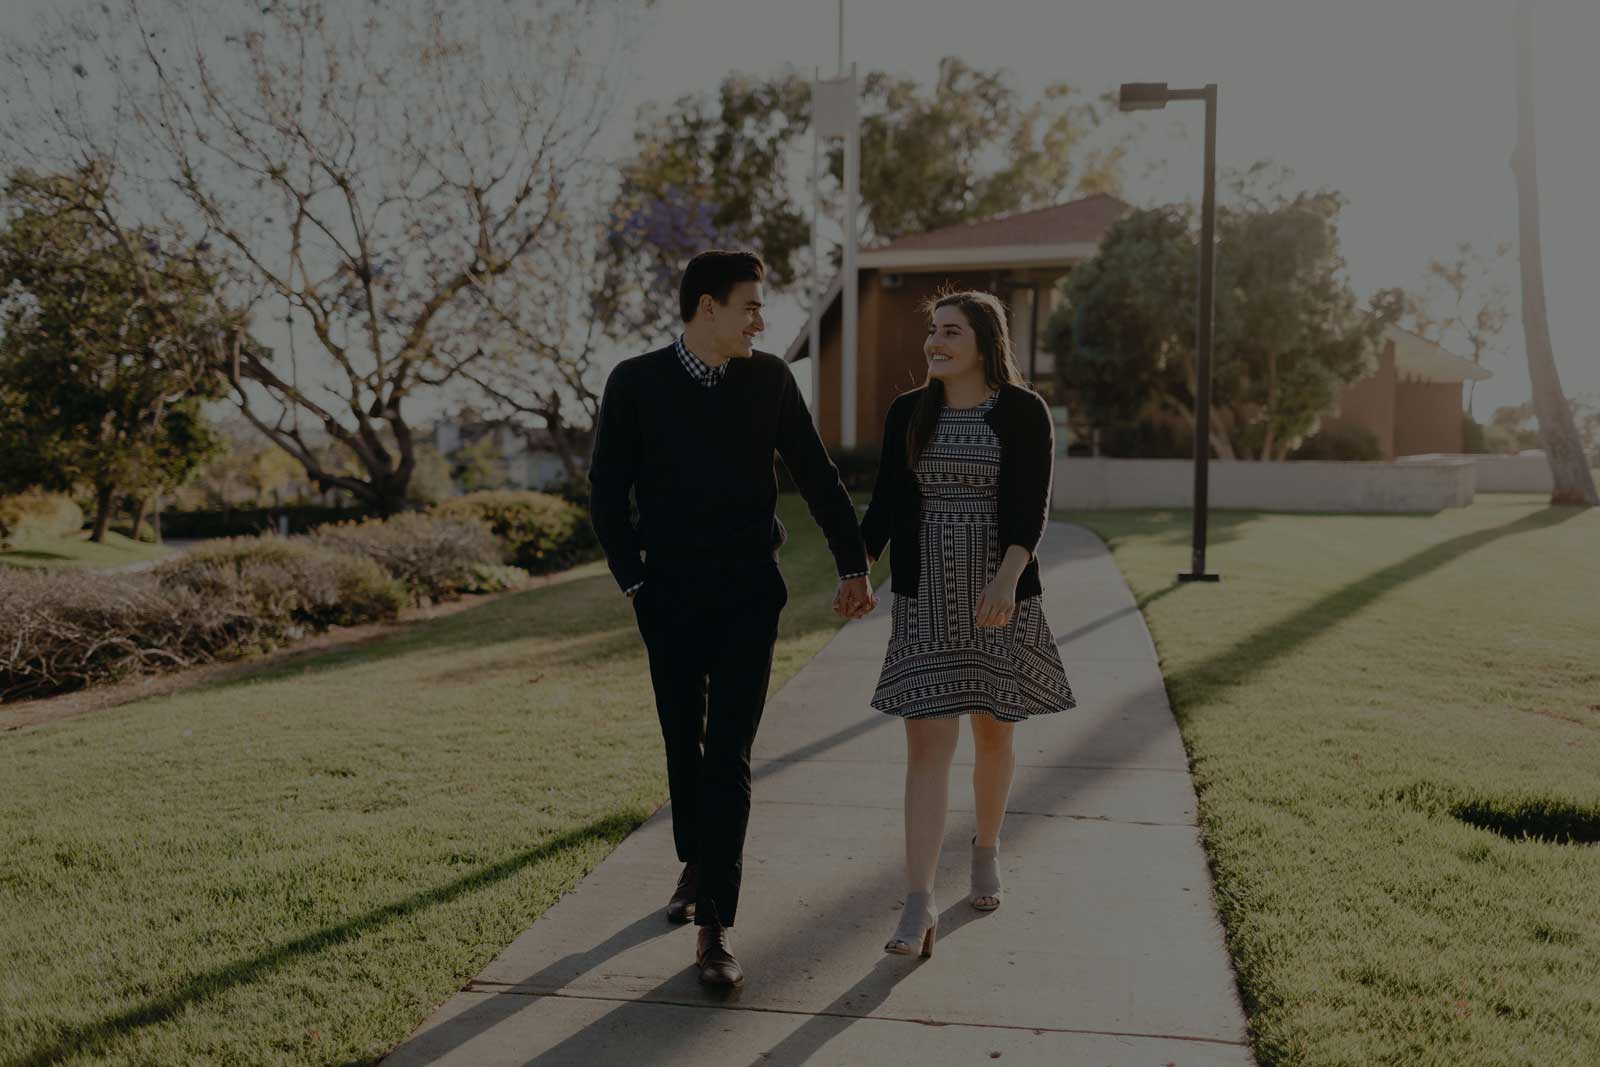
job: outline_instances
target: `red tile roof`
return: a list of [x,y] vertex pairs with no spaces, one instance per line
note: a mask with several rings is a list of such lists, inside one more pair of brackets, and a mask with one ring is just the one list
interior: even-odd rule
[[909,251],[1010,246],[1053,245],[1077,242],[1099,242],[1114,222],[1132,209],[1127,203],[1109,194],[1098,194],[1063,204],[950,226],[919,234],[913,234],[871,249],[877,251]]

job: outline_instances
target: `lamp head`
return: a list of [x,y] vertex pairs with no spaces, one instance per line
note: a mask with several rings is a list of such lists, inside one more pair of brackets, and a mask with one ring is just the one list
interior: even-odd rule
[[1123,111],[1144,110],[1152,110],[1164,108],[1169,98],[1167,83],[1123,83],[1119,91],[1119,109]]

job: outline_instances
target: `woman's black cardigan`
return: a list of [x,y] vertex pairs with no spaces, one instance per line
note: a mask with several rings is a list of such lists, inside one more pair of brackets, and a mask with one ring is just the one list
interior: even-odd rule
[[[997,487],[999,532],[1002,554],[1011,544],[1026,548],[1031,558],[1018,580],[1016,600],[1041,593],[1036,551],[1048,519],[1054,456],[1053,420],[1046,402],[1037,394],[1019,385],[1003,384],[996,402],[983,417],[1000,438],[1002,453]],[[886,543],[891,546],[891,591],[914,598],[918,590],[919,566],[920,491],[907,460],[907,429],[924,387],[902,394],[893,401],[886,416],[880,462],[871,502],[860,526],[868,556],[880,558]]]

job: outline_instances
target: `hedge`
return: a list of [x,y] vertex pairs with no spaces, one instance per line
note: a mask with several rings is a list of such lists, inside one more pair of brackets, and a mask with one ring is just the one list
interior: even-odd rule
[[184,667],[213,660],[235,649],[265,643],[269,626],[243,598],[214,597],[187,590],[163,590],[151,575],[100,575],[0,569],[0,700],[48,695],[112,681],[131,675]]
[[[217,539],[163,562],[147,574],[55,573],[0,569],[0,700],[44,696],[140,674],[180,668],[265,649],[329,627],[393,618],[407,601],[427,602],[463,593],[512,590],[528,583],[526,571],[504,564],[502,556],[528,555],[540,569],[551,569],[591,540],[586,514],[561,499],[529,492],[464,497],[444,514],[412,514],[323,525],[310,536]],[[503,543],[487,527],[498,521],[509,535]]]
[[203,545],[159,565],[154,572],[163,590],[178,589],[223,599],[241,597],[266,619],[275,633],[289,633],[295,625],[320,631],[334,625],[351,625],[395,617],[406,600],[406,588],[372,560],[299,539],[270,537],[229,539]]
[[20,494],[0,498],[0,546],[34,540],[45,540],[66,538],[80,531],[84,524],[84,514],[81,508],[66,495],[30,490]]
[[1345,425],[1319,431],[1309,437],[1286,457],[1291,460],[1357,461],[1375,461],[1382,459],[1382,453],[1378,440],[1371,430],[1358,425]]
[[474,522],[498,538],[506,546],[507,561],[532,573],[541,574],[563,569],[597,557],[599,553],[587,512],[582,508],[556,495],[530,491],[501,490],[477,492],[443,501],[434,508],[432,514],[443,519]]
[[342,552],[372,559],[402,584],[418,603],[436,600],[479,588],[481,580],[478,568],[502,563],[502,547],[487,530],[475,522],[432,515],[407,513],[383,519],[325,525],[309,535],[311,542]]

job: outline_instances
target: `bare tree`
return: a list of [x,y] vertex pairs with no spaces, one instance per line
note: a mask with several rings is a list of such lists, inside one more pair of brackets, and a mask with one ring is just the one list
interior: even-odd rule
[[1517,180],[1523,320],[1528,364],[1541,442],[1553,475],[1552,505],[1600,506],[1600,500],[1555,363],[1547,318],[1541,253],[1533,96],[1533,0],[1518,0],[1516,15],[1517,142],[1512,164]]
[[[323,0],[268,0],[206,15],[193,0],[124,0],[107,28],[80,22],[73,32],[96,48],[117,87],[112,107],[148,146],[149,199],[169,225],[213,240],[228,255],[237,305],[255,308],[254,333],[288,351],[276,351],[239,328],[226,352],[238,407],[250,422],[299,461],[320,489],[341,488],[386,514],[402,505],[416,462],[416,443],[407,403],[420,394],[491,374],[495,360],[542,358],[521,346],[502,309],[546,302],[579,190],[593,185],[592,146],[612,102],[612,79],[627,44],[631,7],[594,0],[464,7],[441,0],[405,0],[380,6]],[[357,460],[356,473],[331,468],[314,440],[325,434]],[[56,126],[63,140],[104,139],[106,125]],[[274,329],[260,328],[269,308]]]
[[[1422,294],[1408,294],[1405,308],[1408,324],[1421,336],[1441,344],[1452,338],[1463,341],[1475,365],[1481,365],[1484,356],[1497,349],[1496,343],[1509,321],[1510,288],[1500,277],[1502,264],[1512,252],[1510,243],[1498,243],[1491,254],[1480,253],[1470,242],[1460,242],[1452,259],[1431,258],[1425,271],[1426,289]],[[1468,386],[1467,410],[1473,411],[1476,378]],[[1442,297],[1445,308],[1435,310]]]
[[[542,299],[508,304],[490,294],[483,305],[495,318],[503,351],[462,373],[492,404],[491,412],[535,446],[547,438],[559,458],[569,483],[580,482],[587,463],[589,428],[596,424],[599,409],[598,352],[607,339],[605,310],[606,264],[603,226],[589,222],[602,214],[579,213],[575,224],[563,226],[551,243],[561,254],[526,266],[535,273],[549,271],[549,276],[529,279],[526,289],[539,291]],[[595,208],[605,208],[604,200],[596,200]]]

